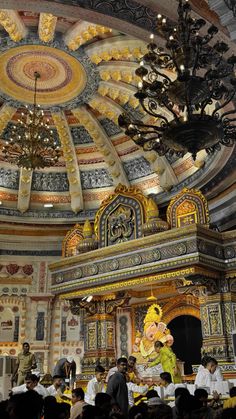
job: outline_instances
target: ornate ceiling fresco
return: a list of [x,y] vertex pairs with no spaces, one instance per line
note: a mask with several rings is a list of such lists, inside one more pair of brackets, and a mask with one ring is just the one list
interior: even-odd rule
[[[175,20],[176,1],[111,1],[66,1],[28,1],[0,0],[0,134],[0,220],[34,223],[74,223],[79,220],[92,219],[102,200],[110,194],[119,183],[129,186],[136,185],[144,194],[154,196],[159,206],[166,206],[172,196],[185,186],[200,188],[209,201],[212,219],[221,229],[230,228],[234,225],[235,201],[235,149],[223,148],[212,156],[200,151],[195,162],[188,153],[181,160],[170,156],[160,157],[154,152],[145,152],[137,147],[118,126],[118,118],[124,109],[140,118],[146,118],[134,97],[138,80],[134,73],[139,60],[145,52],[147,40],[151,31],[155,32],[155,19],[157,12],[163,13]],[[46,118],[62,151],[62,156],[56,166],[42,170],[36,170],[32,173],[9,164],[5,161],[1,150],[9,136],[11,126],[20,116],[22,104],[33,103],[34,71],[40,72],[37,101],[44,109]],[[230,44],[231,52],[235,45],[230,39],[226,28],[222,27],[217,14],[209,9],[206,0],[190,2],[196,13],[213,22],[220,28],[219,37],[224,39]],[[53,204],[52,209],[45,208],[44,204]],[[162,44],[163,40],[157,37],[158,42]]]

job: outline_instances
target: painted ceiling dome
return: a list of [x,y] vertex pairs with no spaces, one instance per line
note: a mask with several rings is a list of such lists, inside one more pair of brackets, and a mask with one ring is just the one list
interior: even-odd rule
[[[93,219],[100,204],[120,183],[128,186],[135,185],[146,195],[154,197],[159,206],[165,207],[171,198],[185,186],[200,188],[208,199],[212,221],[221,229],[232,228],[235,223],[235,187],[235,148],[224,148],[212,155],[200,152],[195,163],[189,153],[182,158],[173,158],[170,154],[160,158],[155,152],[145,152],[123,133],[118,124],[118,117],[124,110],[137,118],[146,118],[134,96],[138,81],[135,71],[145,51],[150,32],[155,32],[155,19],[158,12],[176,20],[176,2],[171,0],[158,2],[152,1],[46,1],[22,2],[24,10],[17,10],[18,2],[13,0],[8,2],[0,1],[0,7],[9,7],[9,9],[0,9],[0,102],[0,220],[25,223],[73,223],[88,218]],[[2,148],[10,133],[12,125],[20,118],[22,106],[33,103],[34,77],[35,70],[39,74],[37,102],[43,109],[55,138],[63,153],[56,166],[30,172],[8,163],[4,159]],[[191,1],[195,13],[216,24],[220,28],[219,37],[225,38],[233,53],[235,45],[230,39],[227,29],[221,26],[218,15],[209,9],[206,1]],[[163,40],[158,38],[161,45]]]

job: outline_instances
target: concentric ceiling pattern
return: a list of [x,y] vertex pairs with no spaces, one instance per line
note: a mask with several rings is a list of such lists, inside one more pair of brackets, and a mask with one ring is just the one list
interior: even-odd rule
[[[176,159],[169,156],[160,157],[154,152],[145,153],[135,145],[133,141],[125,136],[118,125],[118,118],[124,109],[139,118],[146,118],[134,96],[137,86],[135,71],[139,60],[145,52],[148,30],[153,29],[157,11],[169,13],[170,17],[174,18],[173,8],[168,10],[170,1],[160,1],[159,8],[154,3],[155,10],[148,9],[143,2],[123,1],[115,2],[83,2],[84,9],[75,7],[80,1],[50,1],[50,14],[44,12],[42,2],[35,1],[35,10],[29,10],[25,1],[25,11],[0,9],[1,34],[0,55],[0,96],[2,103],[0,113],[1,149],[9,137],[12,124],[19,118],[23,104],[31,104],[33,100],[34,71],[39,73],[37,102],[45,109],[45,115],[62,150],[62,156],[57,166],[32,173],[7,164],[0,150],[0,219],[24,222],[74,222],[79,219],[92,218],[100,204],[114,189],[117,184],[136,185],[147,195],[154,196],[158,204],[165,206],[171,197],[184,186],[199,187],[208,196],[213,222],[224,228],[232,227],[233,223],[231,203],[235,197],[234,180],[235,153],[233,149],[224,149],[212,156],[206,156],[205,152],[199,153],[195,164],[188,153],[183,159]],[[203,4],[202,10],[206,19],[207,12],[210,20],[218,18]],[[45,209],[44,204],[53,204],[53,208]],[[7,6],[12,7],[18,2],[10,1]],[[86,13],[86,20],[81,19]],[[226,33],[219,35],[227,37]],[[157,37],[157,42],[163,42]]]

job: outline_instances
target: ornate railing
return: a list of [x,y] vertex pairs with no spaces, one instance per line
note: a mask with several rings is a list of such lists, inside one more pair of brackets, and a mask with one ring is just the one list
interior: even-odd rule
[[226,5],[233,13],[236,18],[236,0],[224,0],[224,1]]

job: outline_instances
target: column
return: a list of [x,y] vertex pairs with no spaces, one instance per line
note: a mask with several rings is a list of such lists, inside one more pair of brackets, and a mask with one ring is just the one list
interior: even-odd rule
[[70,300],[72,314],[78,314],[78,309],[84,308],[86,313],[84,319],[84,356],[81,363],[82,367],[82,373],[81,378],[84,379],[94,373],[94,369],[97,364],[101,364],[104,368],[109,369],[110,364],[115,361],[116,356],[115,349],[115,315],[117,307],[120,307],[129,300],[126,298],[114,298],[113,300],[109,299],[106,300],[106,296],[97,296],[90,302],[79,300]]
[[209,291],[199,297],[203,340],[202,350],[203,354],[207,354],[215,358],[222,363],[227,362],[233,362],[234,360],[232,341],[232,330],[235,329],[236,321],[236,293],[231,291],[229,280],[223,279],[215,282],[217,286],[214,293],[209,294]]

